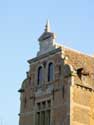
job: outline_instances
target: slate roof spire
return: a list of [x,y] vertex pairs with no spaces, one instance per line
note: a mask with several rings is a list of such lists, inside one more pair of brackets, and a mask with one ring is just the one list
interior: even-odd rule
[[47,22],[45,26],[45,32],[50,32],[50,23],[48,19]]

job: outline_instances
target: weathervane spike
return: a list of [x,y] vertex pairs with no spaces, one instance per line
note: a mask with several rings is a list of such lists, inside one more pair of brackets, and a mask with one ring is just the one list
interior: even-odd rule
[[48,19],[45,27],[45,32],[50,32],[50,23]]

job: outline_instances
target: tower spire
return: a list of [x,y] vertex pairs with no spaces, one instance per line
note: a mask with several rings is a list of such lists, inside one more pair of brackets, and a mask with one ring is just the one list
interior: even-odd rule
[[53,50],[53,49],[57,48],[56,40],[56,36],[55,33],[51,32],[50,28],[50,24],[48,19],[47,22],[45,26],[44,32],[42,34],[39,38],[38,41],[39,41],[40,49],[38,53],[37,52],[37,56],[39,56],[43,54]]
[[50,23],[48,19],[47,22],[45,26],[45,32],[50,32]]

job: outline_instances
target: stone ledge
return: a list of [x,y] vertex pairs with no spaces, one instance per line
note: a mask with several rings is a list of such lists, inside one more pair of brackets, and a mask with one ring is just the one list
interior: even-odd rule
[[34,58],[27,61],[29,64],[30,64],[37,61],[50,55],[52,55],[60,51],[62,51],[62,48],[60,47],[58,48],[53,50],[47,53]]

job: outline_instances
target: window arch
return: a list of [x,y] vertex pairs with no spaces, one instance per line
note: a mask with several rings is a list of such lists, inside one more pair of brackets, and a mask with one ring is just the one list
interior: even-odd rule
[[37,79],[38,77],[37,82],[37,83],[39,86],[42,82],[43,78],[43,69],[41,65],[38,69],[38,74]]
[[52,81],[54,78],[54,66],[52,62],[50,64],[49,62],[48,69],[48,81]]

